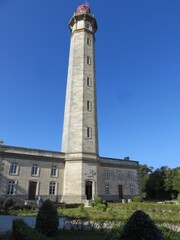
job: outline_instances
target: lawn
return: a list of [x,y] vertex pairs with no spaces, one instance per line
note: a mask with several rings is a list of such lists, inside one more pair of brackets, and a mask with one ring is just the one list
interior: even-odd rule
[[[68,208],[58,209],[59,216],[61,217],[65,217],[73,219],[82,219],[98,221],[104,221],[108,220],[119,221],[125,221],[137,210],[141,210],[148,214],[156,223],[164,223],[162,222],[176,223],[180,224],[180,204],[178,205],[167,204],[149,203],[130,203],[126,204],[116,203],[108,203],[108,205],[106,211],[103,211],[95,207],[87,208]],[[10,215],[27,216],[36,216],[37,214],[38,209],[26,210],[28,209],[24,209],[20,210],[10,210],[9,213]]]

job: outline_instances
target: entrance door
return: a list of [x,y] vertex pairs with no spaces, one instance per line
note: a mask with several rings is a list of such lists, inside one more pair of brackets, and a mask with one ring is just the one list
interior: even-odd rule
[[92,182],[90,181],[86,181],[86,192],[87,200],[91,200],[92,198]]
[[119,194],[119,198],[122,199],[123,199],[123,196],[122,185],[118,185]]
[[36,192],[37,182],[29,182],[29,200],[35,200]]

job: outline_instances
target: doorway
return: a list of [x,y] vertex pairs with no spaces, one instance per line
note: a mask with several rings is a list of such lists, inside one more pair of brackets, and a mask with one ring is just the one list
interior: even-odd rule
[[87,200],[91,200],[92,198],[92,181],[86,181],[86,192]]
[[29,182],[29,195],[28,199],[31,200],[35,200],[36,192],[37,182],[35,182],[31,181],[33,182]]
[[123,199],[123,194],[122,185],[118,185],[119,199]]

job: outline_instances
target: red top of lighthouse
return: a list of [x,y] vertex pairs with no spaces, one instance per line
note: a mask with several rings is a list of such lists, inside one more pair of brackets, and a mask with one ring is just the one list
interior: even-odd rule
[[82,4],[84,5],[81,5],[77,8],[76,13],[90,13],[90,7],[86,4]]

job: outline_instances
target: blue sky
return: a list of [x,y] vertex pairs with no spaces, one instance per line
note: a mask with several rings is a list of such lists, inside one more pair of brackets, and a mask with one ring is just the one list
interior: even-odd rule
[[[89,0],[92,13],[96,16],[99,28],[96,34],[96,67],[98,112],[99,144],[100,156],[123,158],[127,156],[144,164],[156,168],[166,165],[172,168],[180,165],[180,13],[180,0],[107,0],[101,1]],[[78,0],[31,0],[27,1],[21,0],[0,0],[0,132],[0,139],[3,139],[6,145],[10,145],[60,151],[63,122],[64,106],[69,52],[70,34],[68,23],[77,6],[85,2]]]

